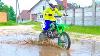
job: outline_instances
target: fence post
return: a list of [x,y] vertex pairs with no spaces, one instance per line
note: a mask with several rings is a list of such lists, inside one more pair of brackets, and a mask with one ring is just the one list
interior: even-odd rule
[[95,0],[92,0],[92,6],[93,12],[92,10],[93,15],[92,13],[93,17],[93,25],[96,25],[96,4]]
[[84,8],[82,8],[82,26],[84,26]]
[[[64,22],[66,25],[66,22],[67,16],[65,16],[65,20]],[[65,9],[65,14],[67,15],[67,9]]]
[[72,25],[75,25],[75,8],[73,8],[73,14]]

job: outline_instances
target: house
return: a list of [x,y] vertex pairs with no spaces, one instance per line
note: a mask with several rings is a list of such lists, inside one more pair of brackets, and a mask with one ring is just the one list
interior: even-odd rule
[[[84,24],[84,25],[93,25],[94,23],[93,19],[90,18],[94,18],[92,17],[92,7],[84,7],[84,10],[82,10],[82,8],[80,6],[79,7],[75,7],[75,10],[73,10],[73,8],[74,6],[72,6],[70,3],[68,4],[68,10],[67,10],[67,14],[68,16],[67,17],[61,17],[64,18],[62,21],[65,21],[65,18],[68,18],[66,19],[67,24],[83,25]],[[32,7],[29,11],[30,12],[30,16],[32,18],[33,15],[36,17],[34,19],[35,21],[40,21],[40,22],[43,22],[43,15],[42,15],[43,10],[47,7],[49,7],[49,5],[48,2],[44,0],[40,0],[36,5]],[[100,25],[99,21],[100,22],[100,4],[97,5],[96,10],[97,12],[96,12],[96,25]],[[60,12],[64,13],[65,11],[64,10]],[[58,19],[58,21],[61,21],[61,20]],[[56,17],[59,18],[59,17]],[[84,15],[83,14],[84,13]],[[85,16],[83,17],[83,16]],[[84,20],[83,20],[84,19]]]
[[43,21],[43,17],[42,13],[45,8],[48,7],[49,7],[49,6],[48,2],[44,0],[41,0],[29,10],[30,14],[30,19],[33,15],[34,17],[34,21],[41,21],[39,22]]
[[19,15],[17,18],[18,22],[26,22],[31,20],[35,18],[34,17],[33,14],[30,20],[30,12],[27,12],[30,10],[23,10]]
[[[35,16],[34,21],[41,21],[39,22],[43,21],[43,17],[42,13],[45,8],[48,7],[49,7],[49,5],[47,1],[48,0],[40,0],[38,3],[29,10],[30,14],[30,16],[31,18],[33,14]],[[68,3],[68,8],[72,8],[73,7],[72,4]],[[62,1],[61,0],[61,2],[62,2]],[[57,7],[58,7],[58,6],[57,5]],[[62,11],[62,13],[63,13],[63,12]],[[57,18],[58,18],[58,17],[57,16]]]
[[7,22],[7,13],[5,12],[0,12],[0,22]]

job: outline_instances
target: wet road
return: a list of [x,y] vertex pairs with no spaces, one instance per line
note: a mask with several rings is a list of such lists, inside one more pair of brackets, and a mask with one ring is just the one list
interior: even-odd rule
[[0,44],[0,56],[100,56],[100,42],[96,42],[95,44],[95,48],[94,49],[93,43],[87,42],[76,42],[76,41],[72,43],[71,48],[70,50],[63,50],[56,48],[47,46],[43,46],[29,45],[25,45],[11,44]]
[[[72,40],[72,42],[70,50],[62,50],[58,48],[48,46],[44,46],[32,45],[27,45],[13,44],[7,44],[1,43],[0,46],[0,56],[100,56],[100,42],[96,42],[91,40],[79,40],[81,41]],[[7,40],[12,41],[25,40],[29,38],[34,39],[38,37],[38,35],[30,35],[26,34],[24,35],[20,34],[22,35],[14,35],[0,36],[0,41],[9,41]]]

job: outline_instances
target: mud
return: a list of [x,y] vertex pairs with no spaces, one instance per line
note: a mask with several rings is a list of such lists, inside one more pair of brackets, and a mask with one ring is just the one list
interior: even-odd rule
[[[29,28],[32,29],[29,27],[24,31],[23,29],[25,28],[21,27],[19,27],[17,28],[12,31],[12,28],[11,31],[5,30],[7,31],[1,30],[4,31],[0,33],[0,56],[100,56],[100,41],[96,41],[91,39],[83,39],[87,36],[83,35],[75,36],[78,34],[70,34],[70,36],[74,39],[70,42],[72,42],[71,47],[69,50],[61,49],[62,48],[57,48],[57,45],[53,42],[52,41],[48,42],[42,41],[43,42],[36,41],[38,40],[37,36],[38,37],[37,33],[36,36],[34,33],[30,34],[29,33],[34,31],[30,30],[29,32]],[[81,39],[78,39],[82,37],[84,37],[84,38],[80,40]],[[76,40],[73,38],[77,38]],[[13,28],[15,27],[10,27]],[[18,29],[20,28],[20,30]],[[94,39],[94,36],[93,37]]]
[[52,46],[44,45],[40,45],[26,44],[22,45],[24,44],[10,44],[12,43],[6,44],[8,43],[4,44],[0,44],[0,56],[100,56],[100,42],[88,41],[73,41],[70,49],[68,50],[60,49]]

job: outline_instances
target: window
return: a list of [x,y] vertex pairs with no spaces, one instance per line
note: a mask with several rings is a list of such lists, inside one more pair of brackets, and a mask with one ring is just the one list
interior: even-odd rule
[[45,10],[45,6],[43,6],[43,10]]
[[40,15],[40,18],[43,18],[43,15]]

